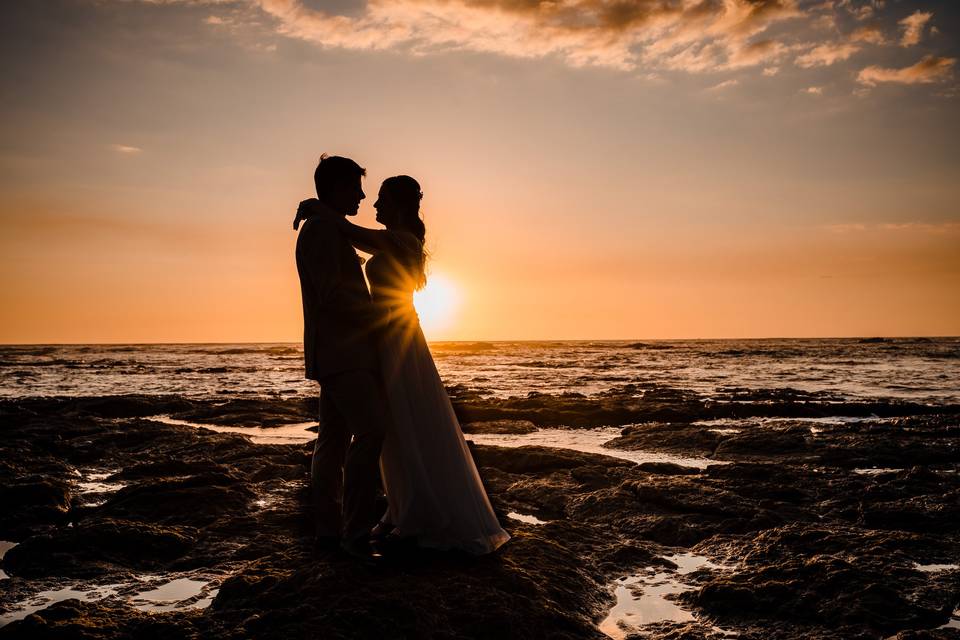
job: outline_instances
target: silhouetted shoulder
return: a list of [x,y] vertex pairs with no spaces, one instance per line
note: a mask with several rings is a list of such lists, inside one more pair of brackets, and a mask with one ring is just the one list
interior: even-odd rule
[[304,221],[301,227],[298,238],[298,246],[300,246],[305,242],[313,244],[324,244],[338,241],[341,237],[341,233],[337,224],[334,220],[320,216],[312,216]]
[[402,251],[413,253],[420,253],[422,250],[422,244],[417,236],[412,233],[407,231],[389,230],[382,231],[396,247]]

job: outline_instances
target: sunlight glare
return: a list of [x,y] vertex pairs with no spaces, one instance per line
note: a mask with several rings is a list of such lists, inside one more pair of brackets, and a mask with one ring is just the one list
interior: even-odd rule
[[456,285],[448,278],[440,274],[434,273],[429,275],[427,283],[424,289],[414,293],[414,303],[424,332],[428,339],[436,339],[438,334],[451,328],[460,302],[460,297]]

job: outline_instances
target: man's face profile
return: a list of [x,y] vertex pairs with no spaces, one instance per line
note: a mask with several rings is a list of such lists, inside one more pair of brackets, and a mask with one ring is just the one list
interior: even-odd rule
[[331,197],[326,202],[338,212],[348,216],[353,216],[357,215],[360,203],[365,197],[362,187],[362,180],[361,176],[356,176],[356,178],[346,181],[339,186],[331,195]]

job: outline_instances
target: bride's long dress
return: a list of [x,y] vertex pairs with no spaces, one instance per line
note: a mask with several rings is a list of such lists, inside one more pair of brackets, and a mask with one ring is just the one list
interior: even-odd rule
[[404,538],[415,538],[420,546],[443,549],[458,549],[475,554],[489,553],[505,543],[510,537],[501,527],[494,513],[421,329],[413,304],[414,285],[407,266],[411,255],[418,255],[421,249],[419,240],[408,232],[384,231],[389,247],[376,253],[365,265],[374,301],[389,320],[381,340],[381,365],[394,425],[384,441],[381,458],[381,471],[389,505],[387,518]]

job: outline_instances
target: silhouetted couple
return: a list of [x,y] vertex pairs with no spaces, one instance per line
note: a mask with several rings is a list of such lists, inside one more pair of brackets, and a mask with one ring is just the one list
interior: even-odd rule
[[[477,554],[492,552],[510,538],[495,516],[420,327],[413,303],[413,292],[425,285],[425,226],[420,216],[421,186],[410,176],[395,176],[384,181],[374,206],[383,229],[369,229],[349,223],[365,196],[361,185],[366,170],[348,158],[324,155],[314,173],[317,197],[300,203],[293,229],[303,223],[295,250],[303,303],[306,377],[320,382],[320,426],[311,468],[318,544],[324,546],[337,543],[351,555],[372,559],[392,541],[405,540],[430,548],[458,549]],[[386,514],[376,512],[381,476],[388,503]],[[367,286],[356,249],[373,255],[366,263]]]

